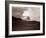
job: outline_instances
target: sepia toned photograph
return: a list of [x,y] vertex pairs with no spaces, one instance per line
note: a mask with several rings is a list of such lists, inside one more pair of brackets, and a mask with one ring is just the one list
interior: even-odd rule
[[18,31],[31,30],[40,30],[40,8],[38,7],[12,7],[12,31]]
[[8,32],[7,32],[9,36],[27,36],[27,35],[31,36],[36,35],[40,35],[44,34],[44,24],[43,21],[44,23],[43,19],[44,20],[43,16],[44,18],[43,11],[44,13],[43,6],[44,8],[43,4],[39,3],[35,3],[31,2],[30,3],[26,2],[25,3],[21,2],[16,3],[18,2],[10,2],[12,3],[8,3],[8,12],[7,10],[8,14],[7,12],[8,16],[8,20],[6,21],[8,21],[8,25],[7,28]]

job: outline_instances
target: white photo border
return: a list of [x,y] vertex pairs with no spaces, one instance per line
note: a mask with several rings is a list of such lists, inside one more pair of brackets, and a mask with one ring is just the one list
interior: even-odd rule
[[[43,6],[41,5],[32,5],[20,4],[9,4],[9,35],[16,35],[27,34],[32,34],[43,33],[43,16],[42,18],[43,14]],[[40,7],[40,30],[34,30],[22,31],[12,31],[12,6],[17,7],[17,6],[22,7]]]

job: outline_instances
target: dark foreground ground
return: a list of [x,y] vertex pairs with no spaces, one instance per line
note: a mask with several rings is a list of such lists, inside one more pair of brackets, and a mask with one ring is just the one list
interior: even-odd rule
[[19,19],[21,18],[16,18],[12,17],[12,31],[18,31],[29,30],[40,30],[40,22],[34,21],[26,21]]

